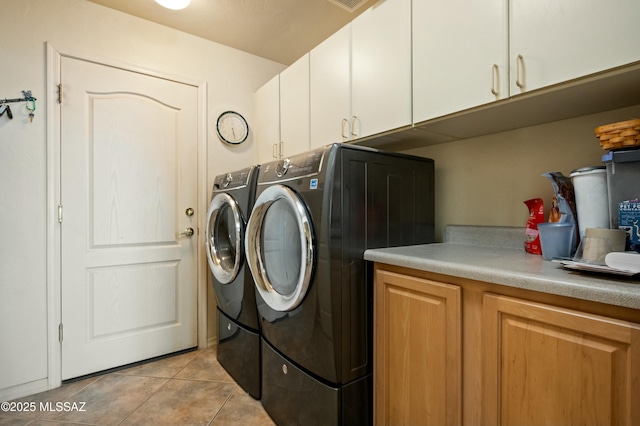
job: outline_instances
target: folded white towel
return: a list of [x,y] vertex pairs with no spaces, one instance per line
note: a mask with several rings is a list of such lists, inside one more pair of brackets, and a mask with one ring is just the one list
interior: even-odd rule
[[606,255],[605,260],[606,265],[612,268],[622,270],[635,272],[640,274],[640,253],[634,252],[611,252]]

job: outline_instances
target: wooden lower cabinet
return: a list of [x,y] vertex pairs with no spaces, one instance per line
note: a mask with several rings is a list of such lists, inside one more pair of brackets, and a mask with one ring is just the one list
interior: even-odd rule
[[461,310],[460,287],[381,270],[376,271],[374,345],[374,419],[376,425],[454,425],[461,423]]
[[640,425],[640,311],[402,268],[376,263],[374,301],[374,418],[376,425]]
[[485,294],[483,313],[484,425],[637,425],[640,421],[640,328],[637,324],[493,294]]

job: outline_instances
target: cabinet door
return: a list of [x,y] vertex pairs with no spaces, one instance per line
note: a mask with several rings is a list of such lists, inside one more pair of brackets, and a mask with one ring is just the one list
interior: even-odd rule
[[411,0],[381,0],[355,19],[352,23],[352,75],[351,79],[352,97],[352,138],[359,138],[410,125],[412,120],[411,107]]
[[413,119],[415,123],[509,97],[507,30],[507,2],[503,0],[449,0],[445,2],[437,0],[413,0]]
[[309,53],[305,55],[283,71],[280,75],[280,135],[282,143],[282,150],[281,155],[285,157],[304,152],[309,150],[309,118]]
[[461,302],[460,287],[377,269],[375,277],[374,342],[374,423],[378,425],[452,425],[461,423]]
[[328,38],[310,52],[310,126],[311,130],[310,143],[312,149],[318,147],[337,142],[343,142],[350,138],[349,120],[351,115],[350,76],[351,25],[347,25]]
[[263,163],[271,161],[278,157],[278,151],[280,148],[280,122],[279,75],[277,75],[255,92],[256,124],[255,135],[254,139],[257,145],[258,163]]
[[613,319],[487,293],[484,297],[483,318],[483,375],[484,385],[483,424],[492,425],[500,424],[539,425],[564,424],[631,425],[640,423],[640,325]]
[[[640,32],[639,28],[640,4],[639,0],[535,0],[510,0],[510,12],[511,85],[512,95],[569,80],[640,60]],[[521,86],[516,85],[516,78]]]

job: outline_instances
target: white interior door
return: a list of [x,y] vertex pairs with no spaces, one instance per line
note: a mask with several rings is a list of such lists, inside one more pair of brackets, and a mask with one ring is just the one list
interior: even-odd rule
[[187,208],[197,208],[197,88],[150,75],[65,57],[60,61],[64,98],[61,111],[61,201],[62,206],[61,251],[63,341],[62,346],[62,380],[197,346],[197,236],[178,235],[187,228],[197,229],[197,213],[187,215]]

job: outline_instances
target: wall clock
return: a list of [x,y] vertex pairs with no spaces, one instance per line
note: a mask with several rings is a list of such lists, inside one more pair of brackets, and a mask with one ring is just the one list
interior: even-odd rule
[[247,139],[249,132],[249,127],[244,117],[239,113],[232,111],[228,111],[221,113],[217,120],[216,127],[219,138],[226,143],[235,145],[243,143]]

